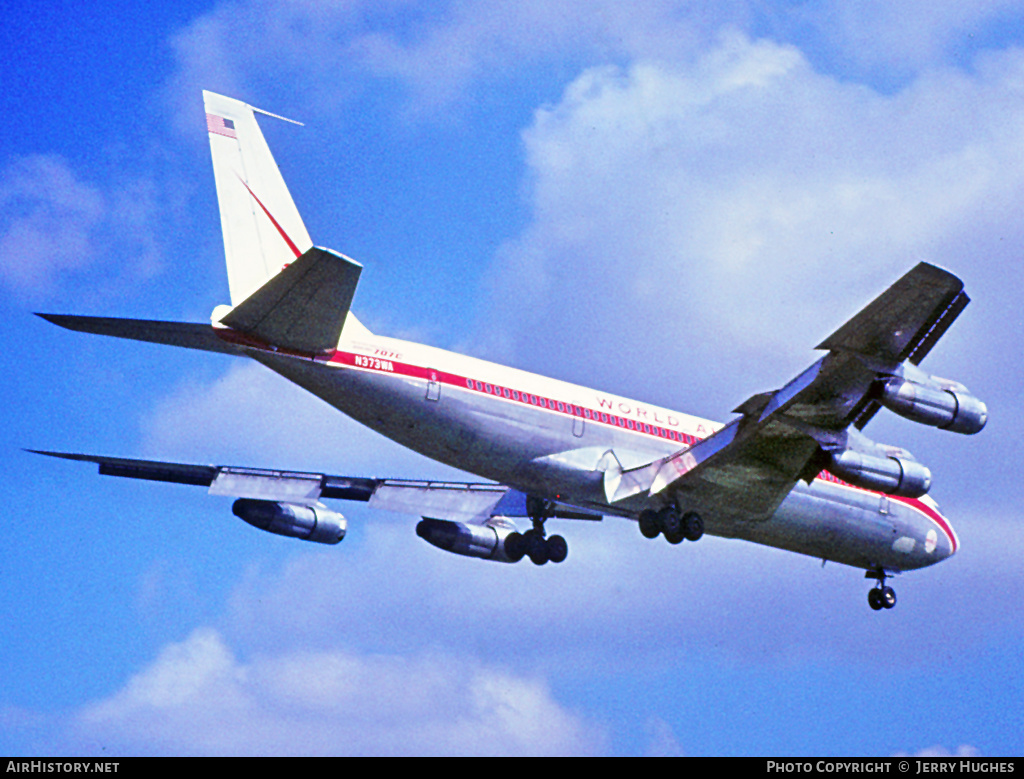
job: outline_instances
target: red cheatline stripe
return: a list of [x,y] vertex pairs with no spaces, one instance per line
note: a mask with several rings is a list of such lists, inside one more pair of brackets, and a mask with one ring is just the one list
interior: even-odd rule
[[902,503],[923,514],[938,526],[941,531],[946,535],[950,543],[952,551],[956,552],[958,548],[958,539],[947,519],[934,509],[919,499],[886,494],[878,491],[856,486],[842,480],[824,469],[817,478],[826,482],[875,495],[884,496],[894,501]]
[[[401,362],[393,359],[371,357],[337,350],[330,354],[320,355],[275,348],[275,353],[371,371],[375,373],[402,375],[459,387],[483,394],[573,417],[578,417],[597,424],[601,424],[693,446],[701,437],[664,426],[636,420],[539,395],[514,390],[508,387],[475,380],[468,377]],[[216,332],[224,340],[249,348],[267,349],[270,345],[234,330],[218,328]]]
[[244,180],[239,177],[239,179],[272,223],[294,254],[296,258],[300,256],[301,252],[277,221]]
[[930,519],[939,526],[940,530],[946,535],[950,543],[952,552],[955,553],[958,548],[958,541],[956,535],[948,521],[940,514],[926,504],[916,499],[901,498],[894,496],[889,496],[893,499],[906,504],[926,515]]
[[[556,400],[519,391],[500,385],[495,385],[442,371],[437,371],[391,359],[370,357],[337,350],[326,357],[286,352],[279,352],[367,370],[377,373],[401,375],[430,380],[465,388],[497,398],[502,398],[570,416],[582,416],[583,406],[562,402],[560,410]],[[622,428],[635,432],[691,445],[703,440],[699,437],[658,426],[631,420],[633,427],[627,426],[627,418],[587,408],[592,416],[585,417],[587,421]],[[922,513],[935,523],[949,539],[953,553],[958,549],[957,538],[946,518],[920,500],[894,496],[886,496]],[[222,338],[246,346],[264,349],[266,345],[230,330],[217,331]],[[843,487],[882,496],[883,493],[852,485],[823,470],[817,478]],[[363,365],[360,360],[367,360]],[[599,417],[604,413],[605,419]]]

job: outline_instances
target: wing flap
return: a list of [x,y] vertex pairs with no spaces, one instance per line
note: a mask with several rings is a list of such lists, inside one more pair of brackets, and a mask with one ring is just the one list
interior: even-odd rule
[[385,481],[378,486],[369,502],[370,507],[394,512],[465,522],[482,522],[494,515],[495,508],[509,490],[506,486],[486,484],[462,484],[400,481]]
[[209,494],[222,496],[302,503],[314,503],[319,499],[323,490],[323,474],[277,472],[257,469],[222,467],[217,469],[217,474],[209,486]]

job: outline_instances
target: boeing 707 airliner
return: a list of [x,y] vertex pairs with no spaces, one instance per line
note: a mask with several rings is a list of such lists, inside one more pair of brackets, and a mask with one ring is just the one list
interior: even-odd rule
[[825,355],[782,388],[755,394],[735,409],[735,418],[724,424],[431,347],[371,333],[350,311],[363,266],[344,255],[314,245],[261,132],[256,115],[266,113],[238,100],[203,92],[232,304],[214,307],[210,324],[45,314],[44,319],[73,330],[248,357],[299,385],[366,426],[417,452],[480,477],[480,482],[458,483],[343,476],[262,468],[186,464],[58,452],[44,454],[98,464],[102,474],[205,486],[211,494],[235,498],[232,511],[249,524],[272,533],[332,545],[343,540],[348,520],[322,502],[339,498],[420,517],[415,532],[427,542],[448,552],[501,562],[562,563],[569,552],[564,537],[547,533],[548,520],[594,520],[615,517],[636,522],[641,536],[675,544],[698,541],[704,534],[745,540],[863,569],[872,580],[868,601],[875,611],[895,606],[889,575],[935,564],[955,554],[960,544],[952,526],[929,495],[931,472],[903,449],[871,441],[862,430],[882,407],[919,423],[963,434],[977,434],[987,422],[987,407],[960,383],[928,374],[918,366],[970,301],[958,277],[927,263],[918,264],[818,346]]

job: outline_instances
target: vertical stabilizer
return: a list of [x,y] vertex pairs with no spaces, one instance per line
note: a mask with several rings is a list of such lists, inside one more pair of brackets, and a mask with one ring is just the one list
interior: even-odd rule
[[203,91],[204,100],[222,228],[232,305],[238,305],[312,246],[312,242],[256,120],[254,112],[265,113],[238,100]]

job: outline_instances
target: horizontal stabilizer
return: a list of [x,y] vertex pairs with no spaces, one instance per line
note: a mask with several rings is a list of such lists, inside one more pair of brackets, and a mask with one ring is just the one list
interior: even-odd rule
[[227,342],[219,337],[215,328],[208,324],[69,315],[47,314],[39,313],[40,317],[52,323],[70,330],[208,351],[238,355],[243,353],[240,348]]
[[322,353],[336,349],[349,311],[362,268],[360,264],[346,257],[318,247],[312,247],[242,302],[221,319],[222,324],[277,347],[310,353]]

